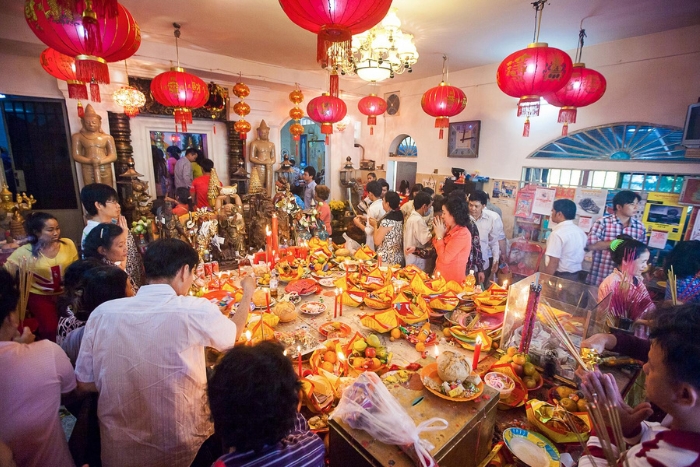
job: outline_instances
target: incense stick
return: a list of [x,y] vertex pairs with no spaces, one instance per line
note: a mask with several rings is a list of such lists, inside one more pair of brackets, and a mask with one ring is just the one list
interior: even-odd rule
[[553,333],[559,338],[560,342],[564,344],[565,348],[581,367],[586,371],[592,371],[588,364],[584,362],[580,355],[580,353],[575,347],[568,334],[561,324],[556,316],[549,306],[545,304],[542,308],[546,323]]
[[675,307],[677,304],[677,287],[676,276],[674,272],[673,265],[668,272],[668,283],[670,290],[672,301],[672,303]]
[[[572,416],[565,408],[561,408],[564,415],[566,424],[576,436],[578,441],[581,445],[584,453],[589,459],[591,463],[594,467],[597,467],[597,464],[589,449],[580,432],[575,422],[573,421]],[[557,403],[558,409],[560,407]]]

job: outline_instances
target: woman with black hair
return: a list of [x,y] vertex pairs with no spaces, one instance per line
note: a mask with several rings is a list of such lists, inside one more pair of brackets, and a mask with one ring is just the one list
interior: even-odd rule
[[78,259],[78,252],[72,240],[60,237],[60,228],[57,220],[53,215],[42,212],[29,212],[25,219],[25,228],[29,235],[29,243],[15,250],[6,262],[5,267],[12,275],[16,274],[21,263],[26,262],[34,276],[29,296],[27,308],[38,322],[37,334],[39,338],[49,339],[55,343],[58,320],[57,299],[63,291],[62,280],[66,268]]
[[[94,258],[107,265],[113,266],[117,266],[125,271],[127,256],[127,238],[128,232],[123,229],[118,225],[109,223],[102,223],[93,229],[88,235],[85,240],[83,254],[86,259],[90,258]],[[133,279],[129,276],[129,281],[135,294],[139,287]]]
[[642,318],[647,312],[654,309],[654,304],[643,282],[642,272],[647,271],[650,254],[647,245],[627,235],[620,235],[610,243],[610,255],[615,267],[612,273],[607,276],[599,286],[598,297],[599,302],[609,295],[615,293],[624,283],[629,289],[627,297],[635,297],[634,303],[630,304],[635,308],[628,311],[628,316],[634,319]]
[[403,215],[400,210],[400,199],[399,194],[393,191],[388,191],[384,197],[382,206],[386,213],[379,221],[370,217],[369,222],[374,229],[373,238],[377,253],[381,259],[387,266],[392,265],[399,265],[403,266],[404,262],[403,243]]
[[76,321],[81,324],[66,334],[61,344],[61,348],[65,351],[74,367],[77,359],[81,344],[85,325],[91,313],[100,305],[108,301],[133,296],[134,293],[126,272],[115,266],[103,265],[86,270],[80,280],[79,293],[75,302],[74,314]]
[[440,275],[447,280],[452,280],[461,283],[466,275],[466,266],[470,256],[472,239],[468,226],[469,222],[469,215],[468,204],[463,196],[449,197],[442,207],[442,217],[434,217],[434,235],[433,242],[437,255],[435,274]]
[[64,291],[58,300],[58,308],[59,316],[56,343],[61,345],[67,334],[73,330],[85,325],[85,322],[76,318],[74,311],[78,309],[80,300],[82,293],[82,278],[84,273],[91,269],[103,266],[102,262],[93,258],[76,261],[66,268],[63,281]]
[[154,174],[156,182],[156,190],[157,198],[162,198],[167,195],[169,188],[169,179],[168,166],[163,151],[159,148],[152,145],[152,157]]
[[[672,266],[676,278],[677,300],[682,303],[700,303],[700,240],[679,242],[667,256],[665,262],[664,270],[667,275]],[[667,285],[666,290],[665,299],[670,301],[671,297],[669,285]]]

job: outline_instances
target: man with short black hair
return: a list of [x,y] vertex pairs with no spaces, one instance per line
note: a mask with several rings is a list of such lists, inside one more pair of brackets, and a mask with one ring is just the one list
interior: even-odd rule
[[476,190],[469,196],[469,212],[479,231],[483,263],[484,277],[484,288],[488,287],[492,278],[494,264],[498,265],[501,261],[505,261],[506,255],[506,238],[502,222],[498,214],[485,208],[489,198],[483,190]]
[[417,249],[422,249],[429,246],[432,239],[432,235],[423,217],[432,206],[432,198],[426,193],[421,191],[417,193],[412,201],[413,208],[406,220],[404,230],[404,238],[405,260],[406,266],[412,264],[426,272],[427,260],[412,253]]
[[144,256],[147,285],[141,287],[136,296],[107,302],[95,309],[87,322],[75,371],[79,388],[99,392],[98,416],[100,425],[103,466],[158,466],[189,467],[202,444],[214,432],[205,400],[206,382],[205,346],[222,350],[233,346],[245,326],[255,284],[255,280],[249,277],[242,280],[243,296],[235,314],[230,320],[206,299],[188,296],[199,259],[195,250],[183,241],[175,239],[163,239],[151,243]]
[[311,166],[307,166],[304,170],[302,178],[305,183],[304,199],[304,203],[305,209],[310,209],[315,203],[315,193],[316,181],[315,183],[316,172],[315,168]]
[[262,466],[269,467],[323,467],[325,451],[323,440],[310,431],[305,419],[297,410],[301,385],[289,358],[284,355],[282,345],[270,342],[263,342],[254,346],[237,346],[228,351],[216,368],[208,386],[208,399],[217,435],[221,437],[225,453],[214,465],[218,467]]
[[365,231],[366,235],[366,245],[374,250],[374,241],[373,239],[374,229],[370,224],[368,219],[372,218],[379,222],[386,213],[383,207],[383,201],[381,197],[382,189],[378,181],[371,181],[367,186],[368,196],[371,202],[366,215],[356,216],[353,221],[357,227]]
[[189,189],[194,179],[192,166],[192,162],[196,161],[199,155],[197,149],[192,146],[185,151],[185,156],[180,158],[175,164],[174,169],[174,181],[176,189],[182,187]]
[[377,181],[382,189],[381,196],[383,200],[385,196],[388,191],[389,191],[390,187],[387,181],[383,178],[379,178]]
[[579,281],[584,257],[587,238],[583,230],[574,223],[577,208],[575,203],[568,199],[559,199],[554,201],[551,213],[550,221],[556,224],[552,229],[547,242],[545,266],[545,273],[573,281]]
[[367,198],[368,194],[367,190],[366,185],[371,182],[377,180],[377,178],[376,173],[370,171],[367,175],[367,180],[363,191],[362,198],[363,200]]
[[594,223],[588,235],[588,249],[593,251],[593,257],[591,271],[588,277],[588,284],[598,286],[613,270],[614,264],[611,258],[609,248],[612,241],[617,239],[619,235],[625,234],[641,242],[646,243],[646,230],[643,224],[634,218],[639,208],[640,195],[630,190],[622,190],[615,195],[612,201],[614,213],[599,219]]

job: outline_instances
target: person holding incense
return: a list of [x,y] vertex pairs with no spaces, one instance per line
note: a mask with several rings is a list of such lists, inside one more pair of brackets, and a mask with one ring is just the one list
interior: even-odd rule
[[101,436],[101,459],[104,466],[135,467],[154,465],[189,467],[203,444],[214,432],[206,402],[206,375],[205,346],[221,350],[232,347],[244,329],[255,285],[253,277],[242,279],[243,296],[232,320],[223,315],[217,306],[204,299],[188,295],[199,259],[197,252],[189,244],[177,239],[161,239],[150,244],[144,256],[147,285],[142,286],[136,296],[106,302],[95,309],[86,323],[75,372],[80,390],[99,392],[98,416]]
[[642,274],[647,268],[650,255],[649,249],[645,244],[625,235],[620,235],[617,239],[612,241],[610,245],[610,255],[615,267],[612,273],[603,280],[599,287],[598,296],[598,301],[602,301],[606,296],[611,295],[610,305],[611,313],[617,317],[626,318],[636,321],[643,318],[646,313],[654,309],[654,304],[643,282]]
[[[616,465],[623,465],[631,467],[653,466],[664,467],[687,467],[700,465],[700,342],[697,338],[700,333],[700,307],[696,304],[686,304],[655,312],[651,322],[650,345],[647,362],[643,366],[646,377],[645,387],[648,401],[633,407],[626,406],[613,376],[597,371],[585,373],[581,389],[588,400],[598,399],[599,406],[611,406],[617,411],[619,423],[614,423],[624,437],[628,450]],[[588,444],[591,456],[583,455],[579,461],[579,467],[607,465],[606,453],[617,460],[619,456],[615,438],[608,443],[598,437],[599,431],[592,432]],[[660,424],[645,421],[653,412],[650,403],[655,404],[668,414]],[[612,424],[606,416],[607,433],[612,432]]]
[[5,267],[13,276],[26,263],[33,276],[27,304],[27,309],[38,322],[37,335],[38,339],[48,339],[55,343],[59,317],[57,306],[57,299],[63,291],[62,281],[65,270],[69,265],[78,260],[78,253],[73,241],[67,238],[61,238],[61,231],[57,219],[51,214],[43,212],[29,212],[25,219],[25,228],[29,235],[29,243],[15,250],[5,263]]
[[[665,274],[668,275],[672,267],[676,280],[676,285],[677,301],[681,303],[700,303],[700,240],[678,242],[666,258],[664,268]],[[666,300],[672,300],[671,285],[671,281],[668,279],[665,296]]]
[[17,466],[48,466],[67,467],[75,465],[71,456],[59,416],[59,406],[66,402],[76,388],[76,380],[69,359],[57,344],[46,340],[33,342],[34,337],[27,327],[21,337],[18,332],[19,318],[16,309],[19,299],[19,292],[12,276],[6,271],[0,269],[0,365],[2,369],[0,407],[0,442],[8,445]]
[[208,400],[217,435],[221,437],[224,453],[212,467],[254,466],[277,467],[320,467],[324,466],[325,448],[322,439],[311,432],[305,418],[298,412],[301,383],[294,370],[293,363],[284,354],[282,345],[270,342],[263,342],[254,346],[237,346],[229,350],[217,366],[208,386]]
[[461,283],[466,276],[466,266],[470,256],[472,241],[472,237],[468,227],[469,217],[468,205],[464,196],[450,197],[442,207],[442,217],[434,217],[434,235],[433,242],[437,255],[436,265],[434,273],[443,276],[447,282],[451,280]]

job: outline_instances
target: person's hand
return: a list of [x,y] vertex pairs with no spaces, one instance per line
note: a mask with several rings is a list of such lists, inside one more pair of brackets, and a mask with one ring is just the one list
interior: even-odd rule
[[243,289],[243,293],[252,295],[255,290],[257,286],[256,281],[252,276],[245,276],[241,281],[241,286]]
[[477,275],[477,283],[480,284],[484,284],[485,280],[485,273],[483,272],[478,272]]
[[409,247],[405,248],[405,255],[409,255],[416,251],[416,247]]
[[446,229],[444,222],[441,218],[435,217],[433,220],[434,232],[436,237],[439,238],[444,238],[444,236]]
[[373,218],[369,218],[369,222],[370,226],[371,226],[376,229],[377,227],[377,220]]
[[617,345],[617,341],[616,337],[612,334],[599,333],[591,336],[581,342],[581,348],[588,348],[592,349],[596,351],[600,354],[602,354],[604,350],[609,350],[613,349]]
[[588,401],[592,401],[597,400],[600,405],[608,403],[616,407],[620,419],[620,423],[624,436],[629,438],[634,436],[638,433],[641,423],[654,413],[649,402],[644,402],[632,408],[625,403],[613,376],[609,374],[603,374],[598,370],[586,373],[583,378],[581,386],[581,390]]
[[126,218],[123,216],[119,216],[118,220],[117,221],[117,225],[123,229],[127,231],[129,230],[128,224]]
[[21,335],[17,331],[17,336],[13,340],[16,342],[23,344],[30,344],[34,342],[36,337],[31,331],[30,328],[25,326]]

